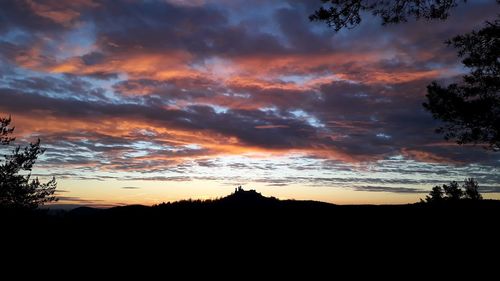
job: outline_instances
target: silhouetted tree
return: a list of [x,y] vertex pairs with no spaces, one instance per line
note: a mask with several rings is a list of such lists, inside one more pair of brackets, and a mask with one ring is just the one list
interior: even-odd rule
[[15,127],[9,127],[9,126],[11,122],[11,118],[10,116],[7,118],[0,118],[0,144],[8,144],[15,139],[15,138],[8,136],[13,132],[14,128]]
[[446,87],[442,87],[435,82],[428,86],[427,102],[423,106],[432,113],[435,118],[445,122],[443,126],[436,131],[444,133],[446,139],[455,139],[459,144],[472,143],[480,143],[487,144],[489,148],[495,151],[500,150],[500,19],[494,22],[488,24],[481,30],[453,38],[448,43],[456,48],[460,57],[463,57],[463,64],[471,69],[471,73],[463,77],[463,82],[459,84],[452,84]]
[[[456,201],[464,199],[473,200],[481,200],[482,197],[478,190],[479,186],[476,180],[472,178],[466,178],[464,182],[460,188],[459,184],[455,181],[453,181],[448,184],[443,184],[441,188],[441,186],[435,186],[426,197],[425,200],[421,200],[421,202],[431,203],[435,203],[447,201]],[[444,194],[442,193],[444,189]]]
[[425,202],[431,203],[444,201],[443,200],[443,190],[441,186],[434,186],[428,196],[426,196]]
[[459,200],[462,198],[463,194],[463,192],[456,181],[452,181],[449,185],[443,185],[443,188],[446,195],[446,198],[449,200]]
[[459,4],[467,0],[429,0],[425,1],[419,0],[400,0],[396,1],[378,0],[320,0],[325,4],[308,17],[312,21],[324,21],[331,27],[338,31],[344,28],[352,28],[358,25],[362,21],[361,12],[368,12],[382,19],[382,24],[405,22],[412,17],[419,19],[437,19],[444,20],[449,16],[448,11]]
[[465,180],[463,186],[464,190],[465,198],[473,200],[481,200],[482,198],[481,194],[479,193],[478,188],[479,187],[477,181],[476,182],[473,178],[469,178]]
[[[46,183],[40,183],[39,178],[31,179],[31,170],[37,159],[45,151],[40,146],[39,138],[35,143],[31,143],[23,149],[18,145],[10,155],[4,155],[4,159],[0,163],[0,207],[15,208],[35,208],[45,203],[57,200],[54,194],[56,187],[56,183],[55,178]],[[15,139],[10,136],[15,128],[10,127],[11,118],[0,118],[0,136],[1,144],[6,145]]]

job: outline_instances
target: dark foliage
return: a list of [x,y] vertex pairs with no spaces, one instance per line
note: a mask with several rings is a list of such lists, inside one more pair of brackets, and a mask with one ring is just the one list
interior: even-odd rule
[[[244,190],[239,186],[235,191],[235,192],[225,197],[213,200],[186,200],[170,203],[164,203],[154,206],[158,208],[186,209],[199,208],[217,209],[232,208],[236,208],[240,209],[245,208],[251,208],[255,209],[260,208],[274,208],[286,205],[293,206],[301,205],[303,201],[282,201],[272,197],[265,197],[254,190]],[[320,202],[314,202],[312,205],[316,206],[324,204]]]
[[10,135],[14,129],[14,127],[10,127],[11,119],[10,115],[8,118],[0,118],[0,144],[4,144],[4,145],[8,144],[16,138],[10,137]]
[[[275,246],[280,241],[286,241],[286,245],[294,245],[294,238],[310,243],[322,235],[329,241],[335,235],[362,241],[366,241],[370,244],[382,237],[392,237],[398,233],[404,236],[414,234],[419,231],[434,233],[438,230],[455,232],[463,230],[454,228],[459,226],[466,230],[489,227],[500,211],[500,200],[460,200],[444,204],[368,205],[338,205],[312,201],[280,200],[263,196],[255,191],[239,191],[229,196],[213,200],[191,200],[157,205],[152,207],[136,205],[99,209],[80,207],[67,212],[31,212],[20,215],[18,211],[10,216],[3,214],[3,225],[11,224],[15,225],[22,224],[21,228],[9,228],[14,229],[28,228],[24,233],[32,233],[31,230],[49,230],[60,237],[83,237],[77,242],[85,241],[91,237],[100,241],[107,233],[112,241],[121,237],[127,237],[126,243],[137,241],[144,242],[154,238],[172,245],[182,240],[189,244],[195,241],[202,243],[212,243],[216,241],[237,247],[260,237]],[[165,238],[172,235],[172,241]],[[449,217],[443,221],[444,215]],[[448,216],[453,211],[454,216]],[[138,239],[142,235],[145,239]],[[242,239],[242,236],[251,240]]]
[[444,191],[446,195],[446,199],[451,200],[460,200],[463,196],[463,192],[461,188],[459,186],[457,182],[453,181],[448,185],[444,184],[443,187]]
[[482,198],[481,194],[480,194],[478,189],[479,187],[478,183],[473,178],[469,178],[464,181],[464,186],[463,184],[465,198],[473,200],[481,200]]
[[[0,208],[23,208],[32,209],[49,202],[57,200],[54,194],[56,187],[56,183],[55,178],[46,183],[41,183],[38,178],[31,179],[31,170],[37,159],[45,151],[40,146],[39,138],[35,143],[31,143],[23,149],[19,146],[15,147],[11,154],[4,155],[4,159],[0,162]],[[15,139],[9,136],[13,133],[14,128],[10,126],[11,118],[0,118],[0,139],[2,145],[7,145]]]
[[425,201],[428,202],[433,202],[431,203],[439,202],[443,201],[443,188],[440,186],[434,186],[428,196],[427,195]]
[[453,181],[448,184],[443,184],[441,188],[441,186],[435,186],[428,195],[423,202],[430,203],[441,203],[446,201],[449,202],[456,202],[460,200],[476,201],[483,199],[479,191],[479,186],[476,180],[472,178],[466,178],[464,182],[460,188],[459,184],[455,181]]
[[[239,264],[246,259],[273,267],[277,260],[294,260],[284,265],[304,266],[301,258],[317,265],[317,259],[325,262],[324,268],[330,268],[334,258],[353,262],[367,253],[373,255],[363,261],[373,265],[373,260],[380,259],[380,253],[389,253],[398,260],[407,255],[405,262],[416,255],[411,249],[426,249],[428,255],[441,259],[444,253],[456,254],[465,252],[484,251],[477,243],[464,243],[475,237],[493,241],[498,235],[496,220],[500,212],[500,200],[461,200],[448,204],[364,205],[335,205],[321,202],[272,199],[250,191],[218,199],[206,201],[186,201],[155,206],[126,206],[101,209],[83,207],[68,211],[30,212],[5,214],[0,211],[4,244],[2,250],[5,256],[17,258],[5,259],[17,264],[20,259],[27,256],[44,256],[43,261],[62,260],[72,265],[77,262],[88,268],[89,256],[93,263],[107,267],[112,262],[118,261],[118,267],[125,263],[127,267],[137,267],[137,262],[146,262],[151,269],[151,262],[162,270],[174,260],[190,267],[197,262],[204,264],[215,262],[220,266],[226,260]],[[51,253],[55,257],[47,260]],[[445,244],[440,237],[446,237]],[[244,265],[247,271],[250,266]]]
[[453,38],[448,43],[457,49],[464,65],[471,70],[470,74],[463,77],[463,82],[459,84],[452,84],[446,87],[433,83],[428,86],[427,102],[423,106],[432,113],[435,118],[444,121],[444,125],[436,131],[443,133],[446,139],[454,139],[460,144],[472,143],[477,144],[484,144],[489,148],[495,151],[500,150],[500,18],[492,23],[487,23],[483,29]]
[[433,0],[429,1],[413,0],[390,1],[384,0],[321,0],[325,5],[316,10],[309,18],[312,21],[321,21],[325,22],[331,27],[338,31],[344,28],[352,28],[358,25],[362,20],[361,13],[365,12],[369,12],[381,18],[383,24],[406,22],[408,18],[425,19],[429,20],[436,19],[445,20],[449,15],[449,11],[460,3],[467,1],[465,0]]

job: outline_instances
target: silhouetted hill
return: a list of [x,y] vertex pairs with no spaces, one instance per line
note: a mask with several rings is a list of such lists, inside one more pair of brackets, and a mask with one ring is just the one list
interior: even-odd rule
[[101,209],[95,208],[83,206],[84,207],[78,207],[71,210],[68,213],[69,216],[83,216],[96,215],[101,213],[105,210]]
[[326,214],[336,213],[349,216],[356,215],[361,215],[365,217],[382,214],[388,217],[394,217],[404,214],[409,215],[414,213],[418,216],[435,212],[452,212],[465,215],[468,213],[481,212],[496,212],[500,211],[500,200],[487,200],[475,201],[465,200],[444,202],[437,204],[424,204],[420,203],[400,205],[339,205],[323,202],[307,200],[280,200],[274,197],[266,197],[254,190],[248,190],[238,189],[233,193],[223,198],[204,200],[183,200],[174,202],[162,203],[154,206],[134,205],[119,206],[106,209],[87,207],[79,207],[65,213],[67,217],[92,216],[147,216],[151,215],[172,212],[172,215],[182,215],[177,212],[196,212],[200,209],[210,212],[226,211],[232,209],[241,211],[240,215],[248,211],[256,214],[262,211],[268,211],[291,212],[298,210],[302,212],[313,212],[322,211]]
[[153,206],[132,205],[101,209],[82,207],[58,216],[58,220],[69,228],[79,229],[84,232],[90,229],[126,229],[130,232],[144,229],[161,233],[166,231],[169,235],[210,230],[215,233],[240,231],[244,232],[277,231],[281,233],[285,232],[320,231],[327,233],[333,231],[348,232],[355,236],[367,231],[378,230],[377,235],[385,233],[394,233],[410,231],[412,235],[421,231],[464,231],[464,229],[477,229],[491,226],[491,221],[496,220],[500,212],[500,201],[494,200],[447,202],[440,204],[374,205],[338,205],[315,201],[281,200],[271,197],[266,197],[255,191],[238,189],[234,193],[222,198],[210,200],[185,200],[160,204]]
[[230,195],[215,201],[217,203],[221,205],[240,207],[244,206],[244,207],[267,206],[276,205],[281,201],[273,197],[265,197],[259,193],[254,190],[250,190],[246,191],[242,189],[237,190]]
[[201,209],[214,211],[232,209],[244,211],[252,211],[253,213],[270,209],[279,210],[289,210],[300,208],[314,209],[321,208],[331,208],[337,205],[328,203],[315,201],[282,200],[280,200],[274,197],[266,197],[254,190],[250,190],[236,189],[234,193],[222,198],[211,200],[184,200],[170,203],[163,203],[152,207],[159,210],[178,209],[188,210],[197,209]]
[[[115,257],[133,257],[140,260],[148,256],[162,261],[167,256],[188,263],[194,258],[204,255],[203,262],[217,259],[225,250],[228,260],[246,257],[268,258],[271,264],[284,258],[301,257],[307,260],[315,257],[322,259],[334,256],[354,261],[360,258],[360,253],[372,253],[374,259],[380,259],[380,254],[386,255],[388,249],[397,249],[393,257],[398,257],[405,253],[420,252],[427,254],[434,251],[440,253],[460,249],[473,249],[489,244],[481,241],[496,241],[499,233],[496,221],[500,214],[500,201],[484,200],[477,202],[468,201],[437,205],[426,204],[390,205],[377,206],[371,205],[337,205],[314,201],[282,200],[263,196],[255,191],[240,190],[228,196],[212,200],[186,200],[152,206],[133,205],[101,209],[82,207],[70,211],[52,212],[41,210],[32,213],[0,212],[1,237],[18,251],[20,246],[29,248],[38,247],[37,253],[52,252],[60,257],[70,257],[76,253],[85,252],[92,256],[100,256],[108,262],[108,253]],[[53,245],[59,246],[59,250],[53,250]],[[131,254],[137,251],[144,254]]]
[[76,208],[71,211],[49,212],[41,210],[32,213],[0,212],[1,221],[4,229],[15,230],[7,233],[16,237],[16,233],[36,234],[41,236],[91,240],[100,239],[104,236],[108,239],[141,239],[145,241],[163,241],[168,238],[172,241],[197,241],[201,239],[207,243],[234,241],[243,235],[247,239],[262,239],[276,242],[283,237],[293,237],[302,241],[329,241],[356,240],[360,241],[398,239],[412,237],[416,240],[434,235],[454,237],[458,234],[464,236],[471,232],[487,237],[498,234],[496,222],[500,214],[500,201],[494,200],[447,202],[442,204],[372,205],[337,205],[315,201],[281,200],[271,197],[266,197],[255,191],[238,189],[234,193],[222,198],[211,200],[187,200],[150,206],[134,205],[100,209],[85,207]]

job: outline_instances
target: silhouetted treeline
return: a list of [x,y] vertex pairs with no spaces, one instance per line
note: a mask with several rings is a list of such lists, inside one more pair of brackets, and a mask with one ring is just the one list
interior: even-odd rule
[[466,178],[460,188],[458,182],[453,181],[448,184],[444,184],[441,186],[437,186],[433,187],[428,196],[426,196],[425,201],[423,199],[421,203],[443,204],[445,203],[456,202],[460,200],[467,200],[472,201],[483,200],[482,196],[479,192],[479,184],[475,179],[471,178]]
[[214,200],[188,200],[149,207],[137,205],[100,209],[82,207],[69,211],[27,211],[21,214],[0,214],[2,230],[0,236],[6,246],[14,248],[13,252],[23,254],[34,252],[44,258],[48,253],[70,262],[74,262],[74,257],[86,252],[93,260],[99,259],[104,266],[121,258],[137,262],[154,259],[162,263],[162,268],[170,266],[164,259],[169,258],[191,265],[193,260],[201,258],[203,263],[227,261],[238,262],[242,259],[263,260],[270,264],[287,258],[301,261],[319,259],[329,262],[332,256],[357,262],[367,254],[387,259],[388,249],[397,249],[397,260],[406,255],[412,255],[418,250],[427,255],[435,251],[441,254],[456,250],[475,249],[482,244],[470,242],[478,238],[494,241],[498,233],[496,222],[500,213],[500,201],[488,200],[460,200],[452,206],[420,204],[369,206],[357,205],[337,205],[311,201],[280,200],[265,197],[254,191],[239,191],[229,196]]
[[[384,205],[338,205],[313,201],[280,200],[272,197],[265,197],[253,190],[239,190],[229,196],[213,200],[187,200],[150,206],[134,205],[101,209],[81,207],[68,211],[41,210],[18,213],[1,211],[3,223],[16,224],[20,222],[25,226],[36,225],[40,227],[51,226],[56,228],[91,230],[130,228],[136,230],[143,229],[147,230],[160,229],[173,231],[203,228],[219,231],[229,228],[250,228],[254,230],[267,230],[272,229],[281,231],[292,228],[296,231],[303,231],[309,228],[334,229],[340,230],[362,228],[376,228],[385,231],[401,227],[417,226],[424,228],[434,224],[441,224],[442,217],[453,214],[447,222],[452,223],[480,223],[496,217],[500,214],[500,200],[456,200],[454,205],[426,204]],[[455,193],[448,190],[451,197]]]

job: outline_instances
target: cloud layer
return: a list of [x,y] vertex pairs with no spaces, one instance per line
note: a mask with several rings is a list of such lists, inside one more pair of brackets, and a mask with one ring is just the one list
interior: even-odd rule
[[[221,164],[222,159],[267,155],[263,159],[278,159],[265,164],[278,167],[284,157],[300,157],[291,166],[300,166],[315,158],[316,171],[341,173],[343,167],[349,167],[361,175],[366,167],[385,169],[385,160],[402,159],[406,164],[377,175],[370,183],[352,180],[351,187],[359,191],[418,192],[414,187],[380,185],[381,178],[413,174],[414,182],[425,176],[425,165],[445,165],[447,170],[475,174],[491,184],[498,180],[499,157],[480,148],[460,147],[443,141],[432,130],[439,125],[422,107],[426,86],[431,80],[454,81],[463,73],[454,51],[443,44],[445,39],[480,26],[484,20],[495,17],[496,4],[483,1],[468,4],[458,9],[447,22],[412,22],[395,26],[381,27],[377,20],[369,18],[358,28],[336,34],[321,24],[308,22],[307,17],[321,1],[125,1],[87,0],[69,1],[41,0],[6,0],[0,12],[0,113],[12,115],[17,126],[16,133],[27,141],[38,135],[48,148],[42,166],[70,177],[88,176],[105,179],[108,172],[120,172],[131,177],[157,178],[159,173],[172,173],[169,177],[181,179],[205,177],[196,171],[212,168],[212,178],[226,180],[216,173],[222,168],[236,171],[252,162],[251,158]],[[246,176],[245,181],[269,181],[269,184],[284,185],[294,182],[332,184],[314,175],[304,173],[292,180],[277,167],[264,176]],[[250,165],[249,173],[259,174],[259,165]]]

